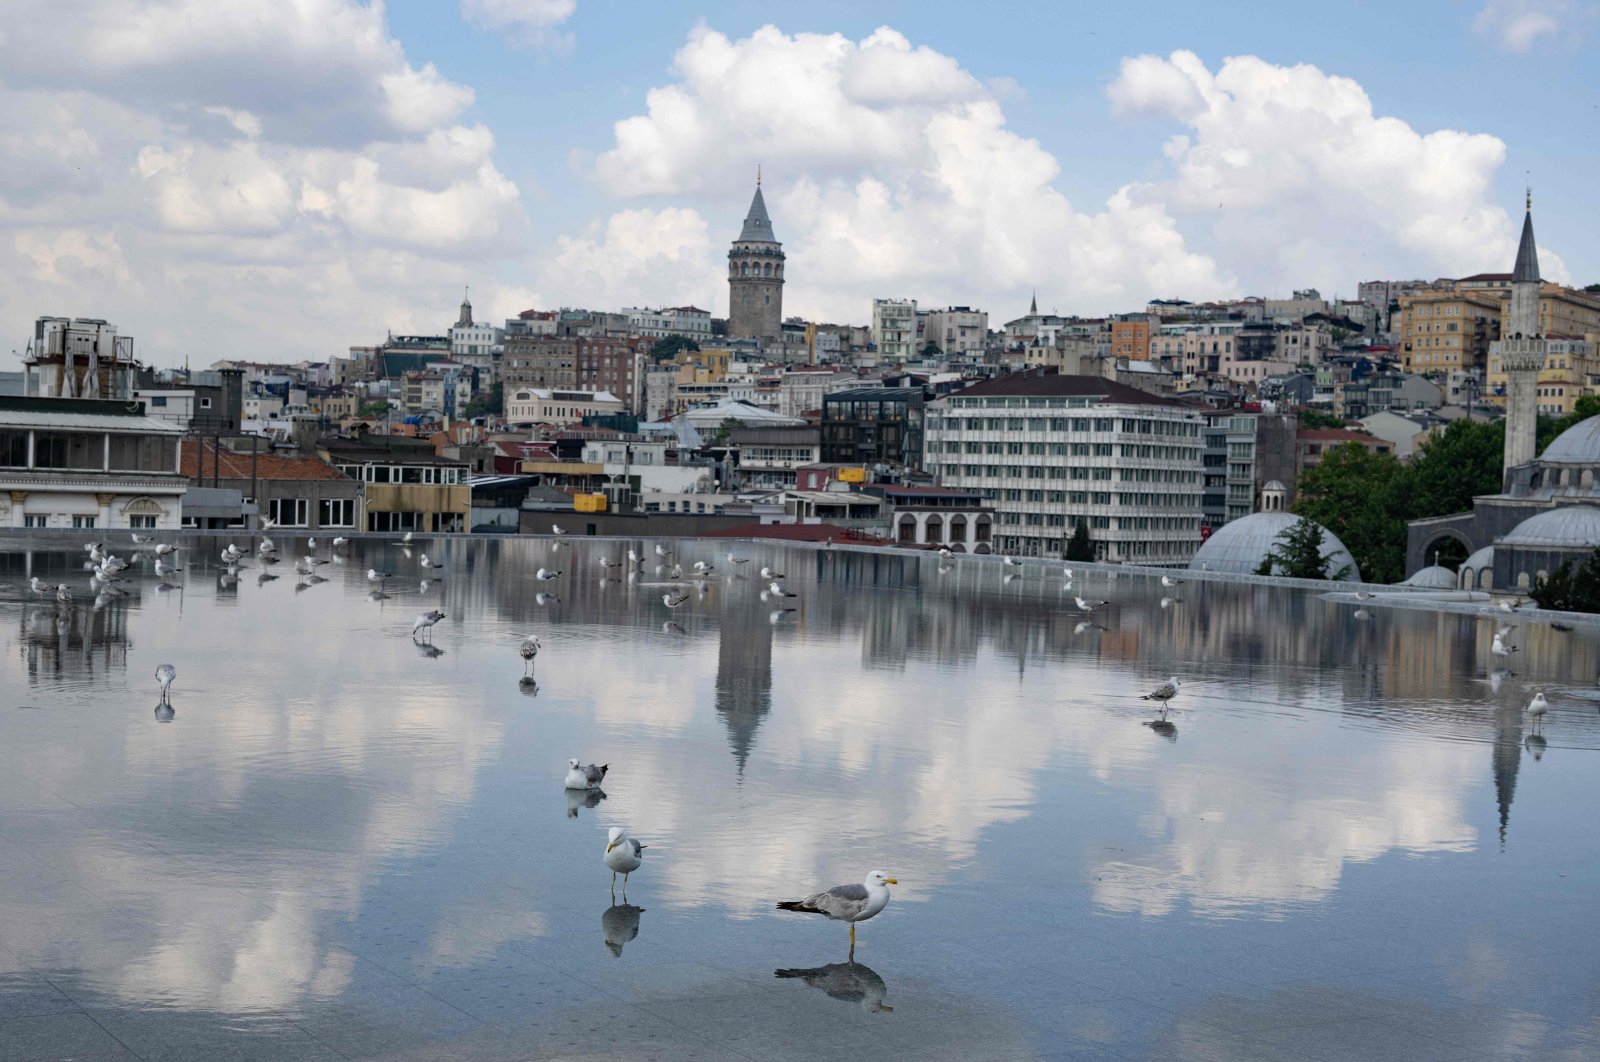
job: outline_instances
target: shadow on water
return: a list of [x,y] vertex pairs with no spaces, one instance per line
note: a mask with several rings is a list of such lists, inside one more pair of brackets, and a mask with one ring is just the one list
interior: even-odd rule
[[620,904],[613,904],[602,913],[601,918],[605,950],[613,958],[621,957],[624,946],[638,937],[640,929],[641,916],[646,909],[624,902]]
[[775,970],[775,976],[780,979],[796,979],[836,1000],[860,1005],[867,1013],[893,1012],[893,1007],[885,1003],[887,987],[882,977],[870,967],[853,960],[809,969],[789,968]]

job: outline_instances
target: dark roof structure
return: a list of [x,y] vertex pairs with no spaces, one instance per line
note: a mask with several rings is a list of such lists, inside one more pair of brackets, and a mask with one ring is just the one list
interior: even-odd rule
[[753,242],[774,243],[778,242],[773,234],[772,226],[760,187],[758,183],[751,205],[738,240],[740,242]]
[[1109,403],[1185,408],[1186,404],[1096,376],[1069,375],[1032,371],[1001,376],[952,393],[949,397],[1097,397]]
[[1515,262],[1511,278],[1514,283],[1526,282],[1539,283],[1540,277],[1536,247],[1532,222],[1530,205],[1525,217]]

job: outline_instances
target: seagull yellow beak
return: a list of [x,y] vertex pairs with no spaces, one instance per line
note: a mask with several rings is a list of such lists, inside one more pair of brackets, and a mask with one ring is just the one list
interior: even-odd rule
[[615,842],[609,843],[608,844],[606,851],[608,853],[616,847]]
[[893,877],[889,877],[884,879],[887,884],[899,884],[898,879]]

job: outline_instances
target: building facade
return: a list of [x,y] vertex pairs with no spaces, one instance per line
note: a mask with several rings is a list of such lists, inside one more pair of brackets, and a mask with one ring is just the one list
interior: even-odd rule
[[1194,408],[1097,377],[1026,373],[989,380],[931,403],[926,418],[926,465],[947,486],[962,487],[994,499],[996,551],[1060,558],[1079,520],[1087,524],[1098,560],[1163,566],[1185,566],[1200,543],[1202,476],[1203,414]]
[[936,345],[946,357],[966,360],[981,358],[985,351],[988,335],[988,314],[962,305],[939,310],[929,311],[923,320],[923,339]]
[[838,391],[824,396],[822,408],[822,462],[859,465],[888,464],[919,468],[923,462],[925,391],[920,387],[869,387]]
[[0,397],[0,526],[37,529],[174,530],[181,526],[181,500],[189,484],[179,470],[179,445],[184,430],[174,423],[144,416],[141,406],[115,401],[79,399]]
[[873,299],[871,335],[879,363],[908,361],[917,353],[916,346],[917,305],[915,300],[889,299]]
[[577,364],[578,338],[537,335],[519,335],[506,339],[501,364],[501,377],[505,391],[528,388],[552,388],[571,389],[578,386]]
[[624,411],[622,401],[610,392],[573,389],[527,388],[505,393],[505,419],[509,424],[527,426],[538,424],[573,424],[581,422],[585,416],[619,413]]
[[782,301],[785,255],[773,232],[758,178],[756,190],[740,234],[729,252],[729,304],[728,333],[730,337],[776,338],[782,336]]

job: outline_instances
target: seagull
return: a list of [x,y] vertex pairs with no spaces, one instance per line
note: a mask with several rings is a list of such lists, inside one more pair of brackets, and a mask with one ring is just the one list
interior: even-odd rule
[[822,914],[830,919],[850,922],[850,939],[852,956],[855,943],[855,923],[873,918],[886,907],[890,899],[888,884],[898,884],[898,880],[877,869],[868,874],[862,884],[839,885],[797,901],[784,901],[777,904],[779,910]]
[[155,572],[158,577],[164,578],[169,575],[184,570],[174,565],[169,565],[158,559],[155,564]]
[[[275,543],[269,538],[263,537],[258,547],[258,552],[275,552],[276,548]],[[228,549],[233,549],[231,542]]]
[[315,536],[308,539],[308,549],[315,551],[317,547]]
[[1002,557],[1003,564],[1007,567],[1020,567],[1021,565],[1019,561],[1011,556],[1007,555]]
[[1088,612],[1109,603],[1103,600],[1088,601],[1081,597],[1075,595],[1074,600],[1076,605],[1081,611]]
[[627,560],[630,566],[636,566],[640,565],[641,561],[637,553],[633,548],[629,548],[627,552]]
[[671,555],[671,551],[667,550],[663,545],[658,543],[654,547],[655,556],[665,558]]
[[41,595],[50,593],[54,591],[55,587],[50,584],[44,583],[39,577],[35,576],[30,580],[30,587],[33,592]]
[[622,566],[623,562],[611,560],[608,556],[598,556],[597,563],[608,570]]
[[613,871],[612,886],[614,891],[617,872],[623,873],[623,890],[626,897],[626,887],[629,875],[642,865],[642,852],[647,846],[627,836],[623,828],[614,826],[609,830],[607,847],[603,858],[604,862]]
[[1171,588],[1176,587],[1184,584],[1185,580],[1175,578],[1164,574],[1160,579],[1161,586]]
[[786,590],[777,581],[773,581],[769,586],[769,591],[773,596],[790,598],[794,598],[798,596],[797,594]]
[[176,669],[171,663],[165,663],[158,666],[154,674],[160,687],[161,695],[161,704],[169,704],[169,691],[176,677]]
[[1508,657],[1513,653],[1519,651],[1518,647],[1509,645],[1506,640],[1512,629],[1508,626],[1504,626],[1495,632],[1492,640],[1491,651],[1495,656]]
[[154,552],[159,556],[164,557],[179,551],[182,547],[173,544],[161,543],[154,546]]
[[568,533],[558,525],[552,524],[552,534],[557,535],[563,535]]
[[1074,570],[1070,567],[1063,567],[1063,578],[1069,586],[1074,577]]
[[731,552],[726,554],[726,558],[729,563],[735,565],[742,565],[750,563],[749,558],[737,557]]
[[374,568],[369,568],[367,572],[367,577],[369,581],[377,581],[381,582],[394,575],[391,571],[381,570]]
[[413,624],[412,637],[416,638],[419,632],[431,632],[432,627],[447,616],[443,610],[432,610],[418,616]]
[[713,566],[704,561],[695,561],[692,566],[695,571],[701,573],[705,573],[714,570]]
[[760,573],[763,578],[769,580],[777,580],[785,578],[783,573],[776,572],[769,567],[764,566],[761,570]]
[[260,526],[263,530],[269,530],[277,526],[277,521],[269,517],[261,519]]
[[609,764],[582,766],[577,758],[568,760],[569,768],[565,778],[565,788],[569,790],[598,790],[609,768]]
[[1172,677],[1165,683],[1145,695],[1140,699],[1158,702],[1161,706],[1161,718],[1165,721],[1170,705],[1170,701],[1177,696],[1180,690],[1180,682],[1176,677]]
[[332,546],[336,549],[342,548],[347,545],[349,541],[347,538],[341,536],[339,537],[335,537],[332,541]]
[[1367,591],[1356,591],[1354,595],[1358,601],[1362,601],[1363,602],[1371,599],[1375,596],[1373,592]]
[[404,535],[400,541],[402,545],[408,545],[412,544],[414,537],[414,532],[408,530]]
[[529,635],[522,641],[519,652],[521,657],[525,662],[525,674],[530,674],[540,647],[540,639],[535,635]]
[[313,555],[308,554],[303,558],[306,564],[310,566],[324,566],[329,564],[330,562],[326,560],[317,558]]
[[1498,607],[1500,611],[1508,613],[1513,613],[1517,611],[1521,604],[1520,599],[1511,599],[1507,600],[1503,600],[1498,603]]
[[670,609],[677,609],[689,600],[690,596],[687,592],[675,596],[672,592],[664,593],[662,599],[664,604]]
[[1531,716],[1533,723],[1536,728],[1540,725],[1548,710],[1548,703],[1542,690],[1538,690],[1535,694],[1528,705],[1526,711]]
[[69,587],[65,584],[59,584],[56,588],[56,599],[59,603],[69,605],[72,601],[72,595]]
[[679,580],[683,578],[683,570],[681,564],[675,563],[670,572],[670,579]]
[[444,565],[430,560],[426,553],[420,554],[420,566],[426,569],[443,569]]
[[536,578],[543,581],[550,581],[556,579],[563,573],[559,570],[553,571],[541,567],[536,570]]
[[147,535],[143,535],[136,533],[131,533],[132,540],[135,544],[140,546],[150,544],[153,540],[155,536]]
[[937,551],[938,555],[942,561],[951,561],[954,557],[954,553],[947,547],[942,547]]

